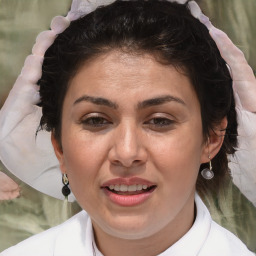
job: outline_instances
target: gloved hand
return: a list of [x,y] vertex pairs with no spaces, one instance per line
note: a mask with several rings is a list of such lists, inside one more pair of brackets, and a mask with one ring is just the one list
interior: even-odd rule
[[195,1],[189,2],[189,7],[193,16],[200,20],[208,29],[211,36],[215,42],[219,50],[221,55],[228,65],[233,81],[233,88],[235,95],[236,107],[238,123],[238,146],[237,151],[234,155],[229,157],[230,162],[229,165],[234,182],[248,199],[256,206],[256,79],[252,69],[247,62],[242,51],[234,45],[228,36],[222,31],[214,27],[207,16],[204,15],[198,5]]
[[211,36],[215,42],[219,50],[221,55],[228,65],[230,70],[231,76],[233,80],[233,88],[240,100],[242,107],[246,110],[251,112],[256,113],[256,79],[252,69],[247,62],[243,53],[240,49],[236,47],[227,35],[222,31],[213,26],[208,17],[204,15],[198,5],[195,1],[189,2],[189,7],[193,16],[200,20],[208,29]]

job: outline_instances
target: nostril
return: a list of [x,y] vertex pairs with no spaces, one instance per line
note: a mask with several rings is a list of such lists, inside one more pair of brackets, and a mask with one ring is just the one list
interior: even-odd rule
[[137,166],[143,164],[143,161],[141,160],[132,160],[134,161],[130,160],[132,161],[126,160],[127,161],[123,160],[123,161],[118,160],[114,160],[110,162],[115,166],[121,166],[127,168],[134,167],[132,166]]
[[115,160],[111,162],[113,163],[112,164],[116,166],[123,166],[123,165],[119,160]]
[[144,161],[140,160],[135,160],[134,159],[133,164],[137,165],[142,163]]

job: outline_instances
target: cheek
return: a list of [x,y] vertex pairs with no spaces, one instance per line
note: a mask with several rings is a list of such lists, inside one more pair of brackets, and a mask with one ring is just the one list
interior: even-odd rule
[[[164,214],[168,214],[170,215],[179,210],[179,206],[185,205],[188,199],[194,192],[200,164],[201,149],[200,144],[195,137],[189,137],[179,136],[171,139],[171,137],[162,143],[155,144],[157,147],[155,157],[152,162],[153,164],[153,169],[157,169],[160,174],[162,175],[158,175],[159,181],[162,185],[159,189],[159,194],[161,195],[161,199],[166,201],[168,208],[164,208],[163,210],[168,212]],[[158,154],[157,152],[162,152]]]
[[[200,165],[201,161],[202,149],[202,134],[199,126],[198,132],[194,133],[190,129],[194,127],[189,127],[185,127],[185,129],[173,131],[173,133],[168,136],[163,140],[151,140],[151,144],[155,146],[151,148],[155,151],[151,154],[153,157],[153,163],[156,167],[156,169],[160,170],[164,175],[162,176],[169,180],[173,183],[180,184],[190,183],[195,183]],[[182,185],[183,189],[185,187]]]
[[73,136],[70,134],[66,138],[63,144],[64,156],[64,163],[67,170],[70,186],[72,192],[83,209],[90,213],[94,213],[94,211],[100,211],[99,206],[101,205],[100,200],[97,194],[97,190],[95,188],[99,187],[99,182],[97,178],[100,169],[103,163],[104,155],[104,147],[100,141],[91,139],[90,136],[86,136],[79,135]]
[[[72,132],[72,128],[69,133],[63,134],[63,150],[64,164],[68,174],[70,181],[71,189],[73,186],[75,190],[81,189],[87,187],[92,187],[98,184],[95,184],[96,180],[95,178],[106,157],[107,148],[107,144],[104,140],[104,138],[96,138],[87,134],[83,131],[76,131]],[[74,192],[72,188],[73,193]]]

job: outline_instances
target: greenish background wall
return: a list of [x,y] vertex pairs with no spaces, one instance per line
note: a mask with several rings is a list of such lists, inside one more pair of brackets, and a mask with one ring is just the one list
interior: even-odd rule
[[54,16],[66,14],[72,1],[70,0],[0,0],[0,106],[19,74],[25,59],[30,53],[36,37],[40,32],[49,28],[51,20]]

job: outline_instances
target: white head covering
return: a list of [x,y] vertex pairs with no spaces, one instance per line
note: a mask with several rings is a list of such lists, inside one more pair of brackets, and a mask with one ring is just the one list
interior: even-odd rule
[[[66,17],[58,16],[53,19],[51,23],[51,30],[45,31],[39,34],[32,50],[32,55],[28,56],[25,62],[24,66],[9,95],[3,107],[0,111],[0,159],[3,163],[12,173],[25,182],[36,189],[42,192],[59,199],[64,199],[61,190],[63,185],[58,161],[55,156],[51,142],[50,133],[45,131],[41,131],[37,132],[40,121],[42,115],[41,108],[36,105],[40,100],[37,83],[41,76],[42,72],[42,64],[45,52],[54,41],[57,34],[61,33],[69,26],[70,22],[95,10],[98,6],[110,4],[116,0],[73,0],[71,8]],[[256,80],[251,69],[247,63],[242,53],[230,40],[225,33],[215,28],[194,1],[190,1],[188,5],[193,15],[206,25],[212,37],[215,41],[223,57],[229,66],[233,77],[233,87],[236,94],[236,99],[238,114],[240,135],[238,152],[231,159],[230,167],[236,183],[248,198],[256,205],[256,115],[251,112],[256,112]],[[183,5],[187,0],[168,0],[171,2],[177,2]],[[70,201],[74,201],[75,197],[72,193],[68,198]],[[254,121],[254,125],[250,124]]]

